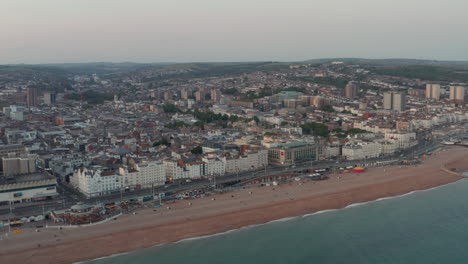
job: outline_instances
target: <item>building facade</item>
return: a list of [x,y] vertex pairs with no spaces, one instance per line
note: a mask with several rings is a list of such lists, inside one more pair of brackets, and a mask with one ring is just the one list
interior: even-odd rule
[[427,85],[426,83],[426,97],[427,99],[431,99],[437,101],[440,99],[440,84],[432,84],[428,83]]
[[147,162],[143,162],[130,167],[128,166],[123,166],[119,168],[117,173],[120,178],[121,187],[147,187],[160,186],[165,184],[166,178],[165,170],[165,166],[163,162],[157,161],[149,161]]
[[70,184],[82,193],[87,197],[93,197],[100,196],[121,190],[121,185],[119,180],[119,176],[113,171],[101,166],[83,166],[75,171],[70,179]]
[[324,153],[324,146],[319,143],[296,142],[287,143],[281,144],[279,146],[268,149],[268,159],[269,163],[274,164],[282,164],[280,165],[289,164],[293,164],[297,162],[305,161],[310,160],[318,160]]

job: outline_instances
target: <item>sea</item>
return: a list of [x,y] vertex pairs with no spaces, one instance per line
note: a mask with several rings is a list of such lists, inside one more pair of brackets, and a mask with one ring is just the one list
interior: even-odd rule
[[394,197],[384,198],[361,204],[354,204],[342,209],[324,211],[297,217],[281,219],[264,224],[251,226],[215,235],[182,240],[176,243],[161,245],[120,255],[111,256],[85,262],[87,264],[129,264],[188,263],[258,264],[289,263],[307,264],[314,263],[404,264],[427,263],[468,263],[468,179],[422,191],[417,191]]

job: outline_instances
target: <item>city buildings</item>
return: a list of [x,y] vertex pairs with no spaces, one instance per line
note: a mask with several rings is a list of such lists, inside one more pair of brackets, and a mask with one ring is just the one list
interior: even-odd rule
[[38,157],[36,154],[22,154],[18,156],[14,153],[9,153],[9,156],[5,157],[2,157],[2,161],[3,175],[8,176],[12,176],[22,174],[28,174],[36,172],[36,161]]
[[90,166],[83,166],[76,170],[70,178],[70,184],[77,189],[87,197],[94,197],[112,193],[113,192],[121,190],[121,184],[119,180],[119,176],[112,170],[108,168],[102,166],[96,165]]
[[[463,126],[468,119],[464,98],[463,84],[443,81],[428,87],[429,100],[425,99],[424,80],[382,75],[358,65],[324,63],[319,66],[314,65],[266,69],[240,73],[228,71],[221,76],[204,73],[198,76],[196,68],[168,68],[162,67],[111,74],[79,74],[68,79],[67,91],[58,93],[44,92],[44,103],[27,109],[25,88],[31,87],[60,87],[60,82],[55,83],[49,76],[21,79],[8,75],[5,79],[0,73],[0,100],[2,107],[0,133],[0,166],[6,168],[3,175],[10,178],[48,171],[62,184],[74,187],[88,197],[94,197],[117,193],[123,189],[130,190],[182,183],[187,180],[212,179],[218,176],[230,177],[236,174],[297,164],[306,164],[325,159],[352,160],[390,157],[410,148],[419,141],[415,133],[427,133],[429,138],[433,130],[442,127],[455,130]],[[81,89],[100,92],[95,97],[86,99],[81,103]],[[453,86],[448,93],[440,92],[440,87]],[[432,100],[433,90],[438,90],[439,100]],[[341,85],[352,79],[343,91]],[[357,79],[362,88],[358,96]]]
[[12,120],[19,121],[24,121],[24,114],[26,110],[26,108],[22,106],[15,105],[11,105],[8,107],[3,107],[3,113],[7,116],[9,116]]
[[289,142],[287,143],[280,143],[275,146],[268,149],[268,155],[269,163],[274,164],[282,164],[280,165],[289,164],[293,164],[299,162],[310,160],[318,160],[323,153],[324,155],[324,147],[321,143],[295,142]]
[[182,88],[181,91],[181,98],[185,100],[189,99],[190,95],[191,95],[190,91],[185,88]]
[[170,91],[165,91],[164,94],[164,100],[173,100],[174,96],[172,92]]
[[215,102],[219,102],[221,99],[221,91],[217,89],[213,89],[213,91],[212,89],[210,93],[211,95],[211,101]]
[[385,92],[383,96],[383,108],[387,110],[392,110],[393,106],[393,93],[391,92]]
[[56,102],[56,93],[54,92],[44,92],[43,98],[44,104],[49,105],[54,105]]
[[437,101],[440,99],[440,84],[433,84],[429,83],[427,84],[426,85],[426,97],[427,99],[431,99]]
[[358,85],[355,83],[351,81],[346,85],[345,90],[345,97],[352,99],[356,98],[358,94]]
[[392,110],[401,112],[405,111],[406,105],[406,96],[404,93],[400,92],[396,93],[393,93],[392,102],[393,100],[392,106]]
[[451,103],[460,104],[464,104],[465,92],[465,87],[461,86],[450,86],[449,91],[449,99]]
[[384,93],[383,104],[383,108],[387,110],[391,110],[398,111],[400,112],[405,111],[406,105],[406,96],[404,93],[400,92],[386,92]]
[[260,150],[258,151],[254,151],[243,154],[234,155],[226,158],[225,163],[226,161],[225,169],[226,173],[231,173],[242,172],[261,168],[265,168],[268,164],[268,150]]
[[195,92],[195,101],[199,102],[204,101],[205,97],[205,93],[202,91],[199,91]]
[[29,108],[33,107],[37,105],[38,95],[38,89],[35,87],[28,87],[27,92],[27,104],[28,108]]
[[131,162],[127,165],[123,165],[118,169],[117,174],[120,178],[121,187],[125,188],[129,187],[136,188],[145,188],[159,186],[164,185],[166,180],[165,165],[160,161],[144,161],[146,162],[137,163]]
[[29,174],[18,175],[8,178],[0,178],[0,204],[11,203],[19,203],[35,201],[40,201],[50,199],[58,195],[56,187],[57,183],[56,178],[47,173],[33,173]]

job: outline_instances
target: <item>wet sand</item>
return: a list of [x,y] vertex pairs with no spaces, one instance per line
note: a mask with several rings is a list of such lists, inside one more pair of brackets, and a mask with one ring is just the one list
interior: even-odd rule
[[[329,180],[317,182],[305,181],[267,187],[252,187],[215,196],[215,201],[211,197],[167,203],[161,208],[148,208],[137,211],[136,215],[123,215],[116,220],[100,225],[59,230],[55,229],[48,229],[38,233],[30,231],[20,235],[12,236],[6,240],[0,241],[0,263],[69,263],[91,259],[177,241],[187,238],[212,234],[239,228],[245,226],[264,223],[277,219],[306,214],[328,209],[342,208],[348,205],[406,193],[416,190],[426,189],[456,181],[462,178],[460,175],[442,170],[443,166],[465,170],[468,153],[468,148],[453,147],[448,151],[435,152],[420,165],[373,168],[362,174],[353,173],[332,175]],[[170,206],[172,210],[167,210],[165,206]]]

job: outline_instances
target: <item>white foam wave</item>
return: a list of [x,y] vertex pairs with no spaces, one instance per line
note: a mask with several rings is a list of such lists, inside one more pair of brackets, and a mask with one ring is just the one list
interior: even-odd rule
[[284,222],[288,221],[298,218],[296,217],[285,217],[287,218],[283,218],[275,220],[270,221],[265,224],[271,223],[273,223]]
[[367,204],[371,202],[371,201],[368,202],[356,203],[348,205],[349,206],[343,207],[346,208],[351,208]]
[[303,218],[316,215],[325,213],[340,210],[338,209],[328,209],[326,210],[318,211],[314,213],[308,214],[303,215],[302,218]]
[[86,261],[82,261],[71,263],[74,264],[85,264],[91,262],[98,261],[104,259],[112,258],[121,256],[130,254],[131,253],[135,251],[129,251],[131,252],[126,252],[114,254],[107,256],[105,256],[101,257]]

